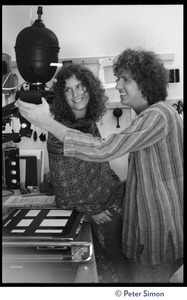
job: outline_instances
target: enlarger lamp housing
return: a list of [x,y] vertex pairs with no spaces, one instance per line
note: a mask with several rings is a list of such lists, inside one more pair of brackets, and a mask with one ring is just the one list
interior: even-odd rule
[[20,73],[23,78],[26,82],[33,83],[45,83],[51,80],[54,75],[56,71],[56,66],[50,66],[51,63],[58,63],[59,42],[55,34],[50,30],[45,27],[41,20],[35,20],[32,26],[24,28],[18,35],[16,39],[15,49],[16,55],[17,66]]

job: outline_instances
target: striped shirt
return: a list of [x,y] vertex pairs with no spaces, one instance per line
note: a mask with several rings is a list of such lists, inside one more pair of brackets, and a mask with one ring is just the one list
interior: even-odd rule
[[64,154],[67,156],[73,156],[85,160],[100,162],[113,160],[129,152],[129,163],[126,187],[126,192],[123,207],[123,232],[122,237],[124,254],[129,258],[146,265],[147,264],[155,265],[167,261],[169,248],[169,239],[172,235],[175,259],[183,257],[183,123],[181,118],[173,107],[165,102],[160,102],[152,105],[138,115],[133,121],[129,127],[119,133],[110,134],[107,139],[95,138],[90,135],[85,135],[78,131],[68,130],[64,142]]

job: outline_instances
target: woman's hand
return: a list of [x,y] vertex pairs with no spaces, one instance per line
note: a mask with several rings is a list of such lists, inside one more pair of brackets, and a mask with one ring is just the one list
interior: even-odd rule
[[46,98],[42,98],[42,104],[38,104],[38,105],[25,102],[20,99],[19,99],[15,102],[15,106],[18,107],[20,114],[31,123],[35,125],[40,128],[48,130],[49,128],[49,123],[52,118],[52,114],[51,116],[49,105],[45,99]]
[[107,222],[111,222],[113,219],[112,214],[107,210],[105,210],[105,211],[96,215],[91,215],[92,218],[96,223],[97,224],[99,225],[104,223]]

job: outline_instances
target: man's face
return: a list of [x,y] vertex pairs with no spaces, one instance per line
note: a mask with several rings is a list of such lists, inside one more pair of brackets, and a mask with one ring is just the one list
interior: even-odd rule
[[121,102],[123,105],[127,105],[131,107],[137,113],[138,113],[146,108],[148,105],[147,101],[143,98],[141,91],[138,86],[138,85],[134,79],[132,79],[131,73],[127,71],[123,71],[118,78],[116,82],[117,82],[117,84],[115,88],[119,91],[121,100]]

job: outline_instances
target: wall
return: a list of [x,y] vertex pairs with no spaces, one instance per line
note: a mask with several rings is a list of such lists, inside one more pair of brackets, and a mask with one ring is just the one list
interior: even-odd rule
[[[169,5],[59,5],[43,5],[43,12],[42,19],[46,27],[52,30],[58,37],[60,44],[59,58],[80,57],[94,57],[115,56],[128,47],[142,46],[158,53],[175,53],[175,60],[169,66],[173,68],[180,68],[181,82],[172,88],[169,98],[182,98],[183,70],[183,5]],[[26,6],[18,5],[4,5],[2,8],[2,35],[3,47],[2,51],[9,54],[14,62],[15,60],[15,53],[14,48],[17,35],[24,28],[31,25],[31,21],[37,19],[37,6],[25,5]]]
[[[152,50],[160,54],[170,53],[174,53],[174,60],[164,62],[167,68],[179,68],[180,72],[180,82],[170,84],[168,91],[168,99],[183,99],[183,12],[183,5],[59,5],[43,5],[43,14],[42,19],[46,27],[53,31],[58,37],[60,45],[59,60],[66,60],[70,58],[83,60],[82,58],[87,61],[87,65],[97,76],[99,68],[97,61],[99,57],[111,56],[115,56],[128,47],[133,47],[141,46],[149,50]],[[2,35],[3,53],[8,53],[11,57],[12,61],[15,62],[15,53],[14,48],[17,35],[23,29],[31,25],[31,21],[37,20],[37,6],[27,5],[4,5],[2,8]],[[106,135],[117,130],[115,125],[116,121],[112,114],[112,110],[110,108],[103,120],[103,124],[98,124],[102,135]],[[44,148],[45,152],[45,170],[47,173],[48,167],[48,162],[46,150],[46,144],[40,141],[34,142],[33,139],[23,138],[21,142],[18,146],[24,149],[34,148],[35,149]],[[123,159],[123,170],[121,167],[121,161],[112,162],[111,165],[122,179],[126,179],[127,165],[127,154]],[[130,122],[131,112],[124,107],[121,119],[121,128],[127,127]],[[13,63],[13,71],[18,75],[19,83],[24,82],[16,68],[16,64]],[[41,128],[36,130],[41,133]],[[113,101],[113,95],[109,101]],[[12,102],[12,97],[8,100]],[[92,59],[94,57],[94,64]]]

